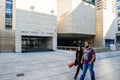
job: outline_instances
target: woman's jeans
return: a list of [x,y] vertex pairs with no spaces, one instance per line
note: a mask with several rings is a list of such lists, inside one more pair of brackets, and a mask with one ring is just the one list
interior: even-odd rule
[[84,80],[88,67],[90,72],[91,78],[91,80],[95,80],[95,76],[93,68],[94,68],[94,63],[90,64],[83,64],[83,70],[82,74],[80,78],[80,80]]

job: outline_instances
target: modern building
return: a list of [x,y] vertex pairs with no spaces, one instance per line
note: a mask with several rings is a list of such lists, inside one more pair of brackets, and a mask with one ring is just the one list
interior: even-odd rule
[[[90,41],[94,47],[103,47],[107,46],[107,48],[110,44],[119,43],[120,43],[119,24],[119,15],[120,17],[119,8],[119,1],[117,4],[117,9],[118,7],[117,13],[118,17],[117,19],[115,5],[115,0],[35,0],[37,1],[31,0],[1,0],[0,3],[0,52],[19,52],[40,51],[57,50],[57,45],[60,46],[76,46],[79,44],[83,45],[84,41]],[[118,25],[116,24],[118,21]]]
[[96,31],[95,42],[95,46],[99,46],[99,47],[103,46],[102,47],[106,46],[110,46],[110,44],[115,44],[116,42],[116,33],[117,29],[116,20],[116,13],[115,4],[115,0],[96,0]]
[[[48,6],[47,1],[39,0],[33,1],[35,0],[1,0],[0,3],[0,52],[18,52],[35,51],[41,51],[52,50],[56,50],[57,48],[57,18],[55,14],[54,16],[54,7],[53,5],[49,5]],[[44,7],[45,10],[41,9]],[[47,8],[46,6],[47,4]]]
[[[92,42],[92,43],[94,42],[95,32],[95,4],[93,0],[93,2],[86,0],[88,1],[78,0],[58,0],[57,5],[58,3],[58,21],[57,19],[58,23],[58,46],[77,46],[78,42],[79,43],[83,44],[84,42],[84,41],[88,40]],[[65,4],[67,5],[64,5]]]
[[15,8],[15,5],[13,5],[15,2],[11,0],[1,0],[0,3],[0,52],[14,52],[15,50],[15,24],[13,22],[15,21],[15,17],[12,15],[15,15],[15,13],[13,9]]
[[[109,46],[111,44],[116,43],[116,20],[115,5],[115,1],[113,0],[63,0],[58,0],[58,21],[58,46],[77,46],[79,44],[83,44],[85,40],[86,41],[90,41],[94,47],[102,47]],[[63,5],[66,4],[65,6]]]
[[117,22],[116,21],[117,24],[117,28],[116,39],[117,43],[119,43],[120,45],[120,0],[116,0],[116,8],[117,12],[116,10]]

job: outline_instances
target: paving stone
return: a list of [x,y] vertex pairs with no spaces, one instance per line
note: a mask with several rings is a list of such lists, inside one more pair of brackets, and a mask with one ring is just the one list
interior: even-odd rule
[[[0,54],[0,80],[73,80],[74,75],[76,70],[76,67],[74,67],[70,68],[66,65],[75,59],[75,52],[73,51],[65,51],[60,50],[53,52],[49,52],[33,53],[15,54],[17,53],[6,54],[8,53],[4,54],[5,53]],[[120,63],[119,65],[120,57],[120,51],[115,51],[117,52],[98,53],[97,54],[97,59],[95,63],[95,69],[96,79],[99,80],[120,80],[120,75],[119,77],[120,71]],[[85,80],[90,80],[90,76],[89,71],[88,69]],[[80,74],[81,76],[82,71],[80,71],[78,78],[78,80],[79,80]],[[25,75],[21,76],[18,77],[17,74],[23,74],[22,73]]]

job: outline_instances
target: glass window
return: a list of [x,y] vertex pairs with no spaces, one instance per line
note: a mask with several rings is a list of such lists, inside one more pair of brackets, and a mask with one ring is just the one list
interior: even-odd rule
[[120,36],[118,36],[117,35],[116,42],[120,44]]
[[7,2],[12,2],[12,0],[6,0],[6,2],[9,1]]
[[95,3],[95,0],[92,0],[93,3]]
[[4,19],[6,20],[5,24],[8,25],[12,25],[12,19],[8,18]]
[[118,25],[120,25],[120,20],[118,20]]
[[118,27],[118,31],[120,31],[120,27]]
[[117,2],[120,2],[120,0],[117,0]]
[[8,29],[12,29],[12,0],[6,0],[6,11],[5,18],[6,16],[5,22],[5,26],[6,24],[5,28]]
[[6,25],[6,29],[11,29],[12,27],[12,25]]
[[95,0],[82,0],[93,4],[95,4]]
[[12,4],[10,3],[6,3],[6,9],[12,9]]
[[120,17],[120,12],[118,12],[118,17]]
[[6,18],[12,18],[12,13],[6,13]]
[[106,47],[110,47],[110,44],[114,44],[114,39],[105,39],[105,45]]
[[117,10],[120,10],[120,6],[117,6]]
[[9,9],[10,10],[6,9],[6,13],[11,13],[12,15],[12,8],[11,10]]

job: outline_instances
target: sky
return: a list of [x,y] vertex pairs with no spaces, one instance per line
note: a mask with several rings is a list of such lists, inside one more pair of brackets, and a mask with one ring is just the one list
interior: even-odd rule
[[16,8],[19,9],[29,10],[30,11],[31,10],[32,12],[31,6],[35,6],[34,7],[33,11],[38,12],[44,13],[47,14],[53,14],[51,12],[53,9],[54,11],[53,15],[54,14],[55,15],[57,15],[57,0],[16,0]]

